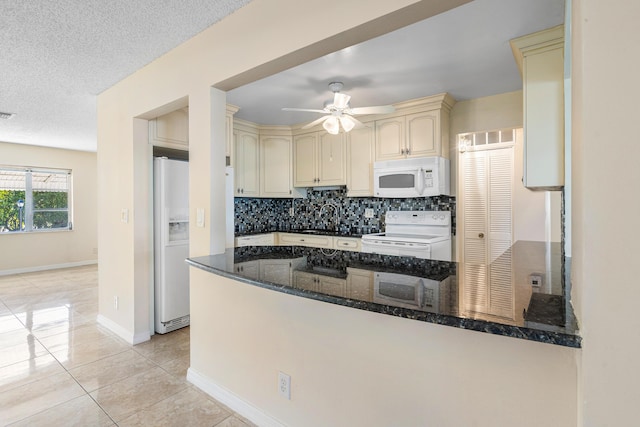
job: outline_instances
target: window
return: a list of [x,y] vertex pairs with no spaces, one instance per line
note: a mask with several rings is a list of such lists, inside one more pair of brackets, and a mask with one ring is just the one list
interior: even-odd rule
[[71,191],[71,170],[42,169],[18,167],[8,167],[0,166],[0,232],[25,232],[55,230],[70,230],[72,226],[70,207]]

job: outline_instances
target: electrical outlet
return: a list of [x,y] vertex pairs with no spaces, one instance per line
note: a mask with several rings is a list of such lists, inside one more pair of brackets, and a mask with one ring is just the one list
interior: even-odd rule
[[374,210],[371,208],[366,208],[365,211],[365,215],[364,213],[365,218],[373,218],[374,216]]
[[295,215],[294,212],[294,208],[292,207],[289,208],[289,213],[290,217],[293,217]]
[[279,372],[278,377],[278,390],[279,394],[288,400],[292,399],[291,398],[291,377],[283,372]]
[[540,274],[534,273],[530,275],[530,285],[533,287],[538,287],[542,286],[543,282],[543,276]]
[[118,310],[119,306],[118,296],[114,296],[114,306],[115,310]]

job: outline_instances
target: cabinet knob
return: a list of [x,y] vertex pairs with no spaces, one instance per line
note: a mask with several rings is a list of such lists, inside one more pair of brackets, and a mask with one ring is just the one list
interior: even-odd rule
[[241,193],[244,193],[244,189],[241,189]]
[[484,238],[484,233],[479,233],[478,236],[480,238]]

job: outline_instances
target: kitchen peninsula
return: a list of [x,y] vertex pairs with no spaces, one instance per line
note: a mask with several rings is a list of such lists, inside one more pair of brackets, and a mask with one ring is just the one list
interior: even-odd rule
[[[500,264],[511,263],[511,277],[496,275],[493,283],[477,278],[472,266],[449,262],[295,246],[253,246],[229,249],[224,254],[192,258],[186,261],[192,266],[233,280],[235,286],[254,286],[280,293],[366,311],[452,327],[570,347],[579,348],[581,341],[570,303],[565,298],[561,267],[559,245],[523,241],[515,244],[493,263]],[[553,259],[545,273],[531,272],[531,259]]]

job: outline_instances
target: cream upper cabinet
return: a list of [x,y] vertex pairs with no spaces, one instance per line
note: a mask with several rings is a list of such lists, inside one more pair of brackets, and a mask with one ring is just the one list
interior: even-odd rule
[[373,172],[374,150],[374,132],[373,123],[365,123],[365,127],[354,129],[346,135],[346,146],[347,152],[346,173],[347,197],[362,197],[373,196]]
[[449,117],[450,111],[455,101],[449,94],[442,94],[396,104],[396,113],[391,117],[384,118],[375,121],[375,160],[379,161],[415,157],[436,156],[449,157]]
[[260,196],[277,198],[286,197],[292,197],[293,190],[292,151],[292,136],[266,136],[260,135]]
[[149,121],[149,142],[151,145],[183,150],[188,149],[189,142],[188,135],[188,108],[183,108],[155,118]]
[[316,157],[318,132],[295,136],[293,148],[294,152],[294,186],[299,187],[310,187],[316,185],[317,180],[316,165],[317,161]]
[[346,154],[343,133],[333,135],[323,131],[295,135],[294,140],[294,187],[346,185]]
[[255,197],[259,196],[260,187],[259,180],[259,139],[258,134],[242,130],[235,129],[234,133],[235,141],[235,152],[234,156],[235,162],[235,183],[234,194],[238,197]]
[[522,73],[524,101],[524,171],[523,182],[526,187],[535,189],[552,190],[560,189],[564,184],[564,28],[563,25],[518,38],[511,41],[513,53]]
[[439,111],[428,111],[376,121],[376,160],[382,160],[443,155],[442,144],[440,140]]

